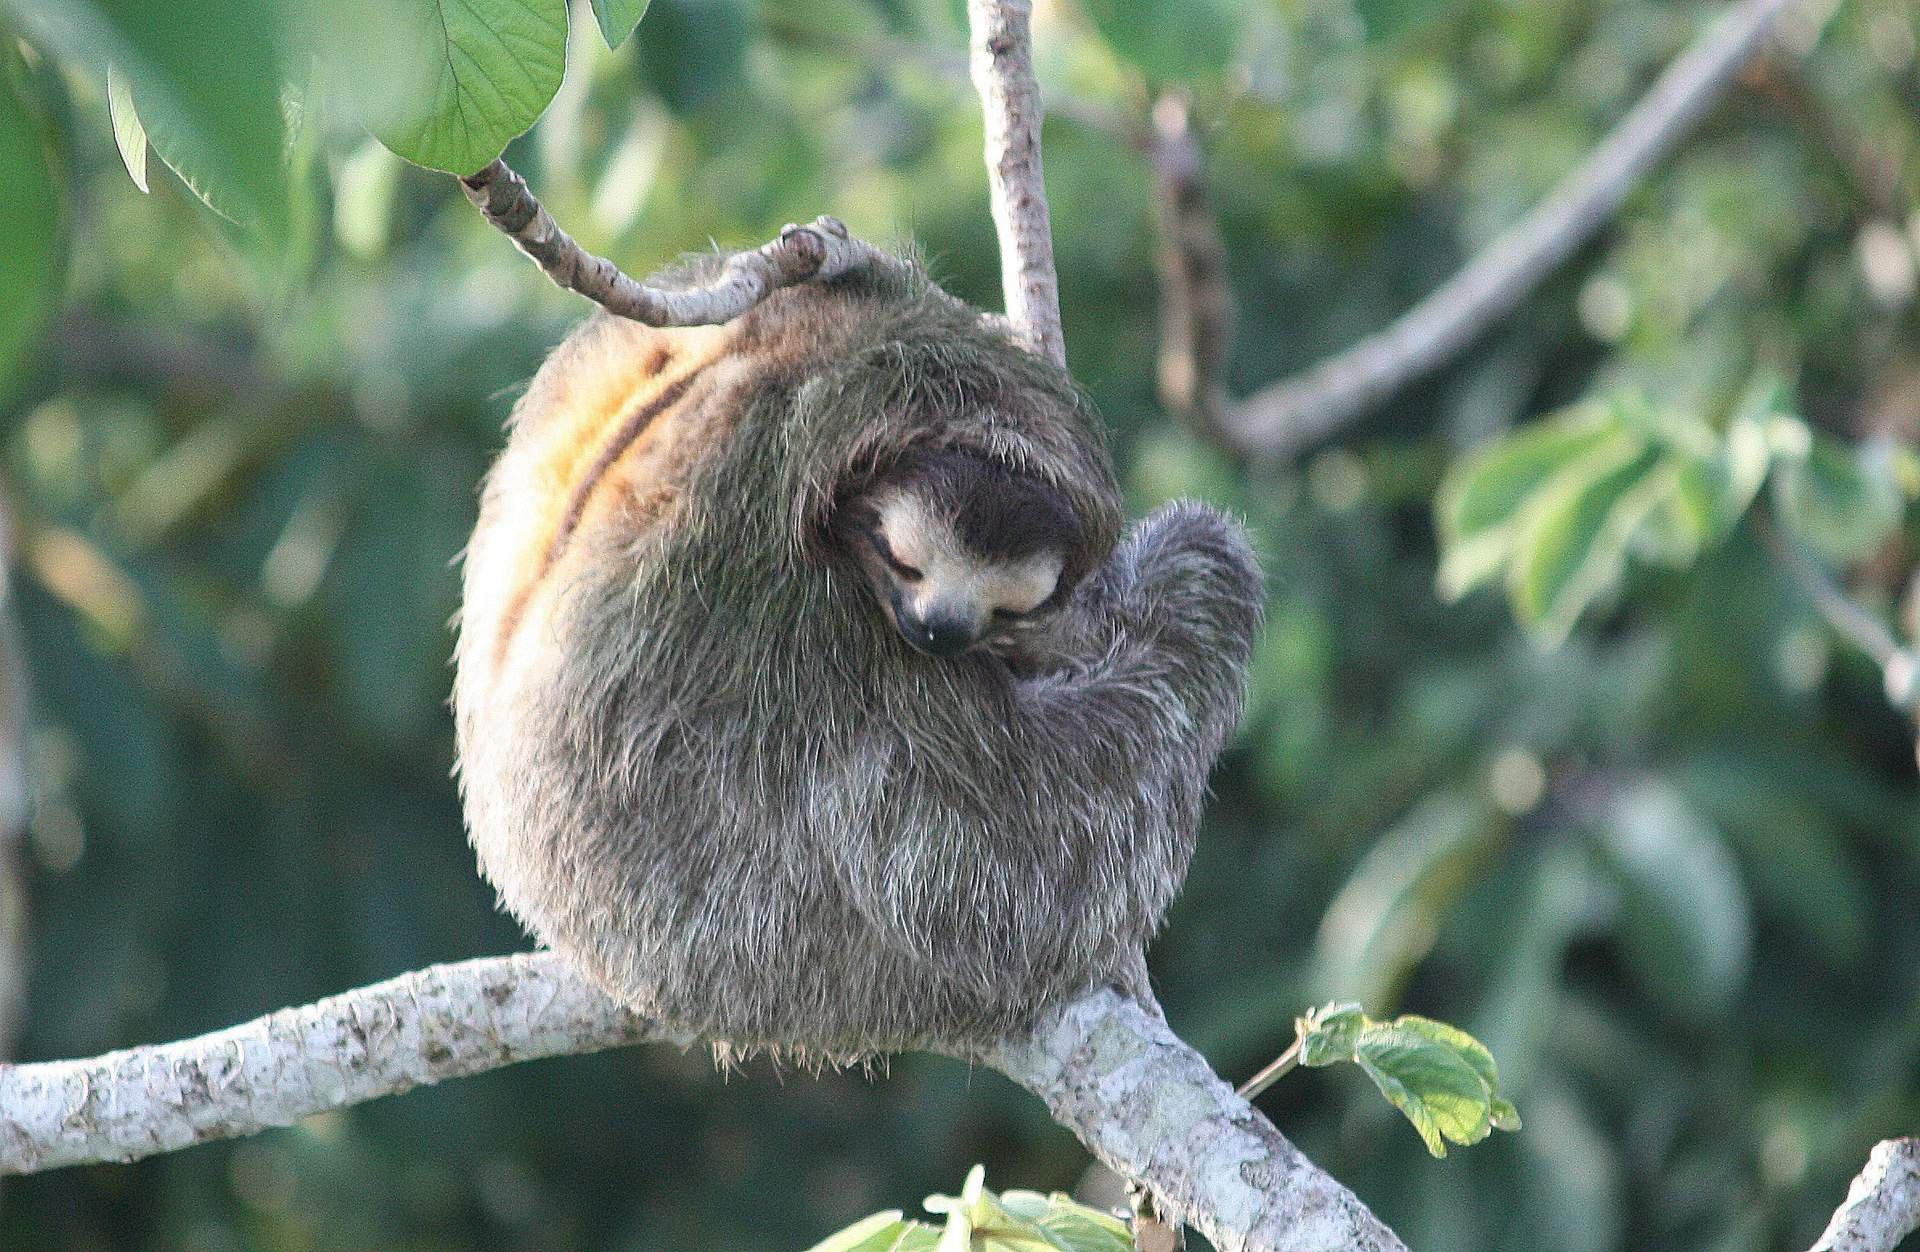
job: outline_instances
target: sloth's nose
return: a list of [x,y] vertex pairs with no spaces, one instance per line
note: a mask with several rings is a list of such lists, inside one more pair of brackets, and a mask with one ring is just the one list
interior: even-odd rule
[[947,616],[932,616],[923,620],[903,611],[897,618],[898,628],[907,641],[918,650],[935,657],[948,658],[963,652],[975,642],[975,636],[971,623],[963,618]]

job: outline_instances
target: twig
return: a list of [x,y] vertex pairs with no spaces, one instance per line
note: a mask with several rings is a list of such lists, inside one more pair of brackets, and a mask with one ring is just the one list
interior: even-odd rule
[[1302,1045],[1298,1037],[1277,1058],[1240,1085],[1236,1092],[1241,1097],[1251,1102],[1299,1065]]
[[[0,1067],[0,1175],[92,1162],[123,1161],[290,1123],[314,1113],[538,1057],[587,1052],[647,1040],[690,1043],[621,1009],[555,954],[539,953],[440,965],[201,1037],[80,1060]],[[1226,1252],[1332,1252],[1403,1247],[1350,1192],[1303,1157],[1215,1075],[1157,1014],[1104,989],[1066,1004],[1032,1033],[979,1058],[1043,1098],[1059,1120],[1110,1166],[1151,1186],[1172,1213],[1193,1223]]]
[[1203,434],[1217,438],[1226,396],[1223,375],[1233,338],[1234,308],[1226,271],[1227,251],[1206,191],[1203,152],[1193,133],[1189,102],[1183,93],[1168,91],[1155,103],[1149,153],[1153,174],[1159,244],[1157,254],[1160,302],[1160,339],[1157,366],[1158,391],[1163,404]]
[[25,1018],[30,929],[27,890],[25,829],[28,812],[27,734],[27,670],[13,613],[10,577],[12,546],[10,514],[0,505],[0,1060],[10,1056],[17,1033]]
[[1848,1195],[1810,1252],[1889,1252],[1920,1226],[1920,1138],[1908,1137],[1883,1141],[1872,1150],[1867,1165],[1851,1184]]
[[1920,711],[1920,666],[1914,652],[1902,647],[1888,627],[1846,593],[1816,561],[1761,514],[1752,518],[1757,532],[1771,555],[1812,601],[1833,631],[1868,655],[1880,667],[1888,701],[1909,717]]
[[986,161],[992,215],[998,232],[1006,313],[1018,339],[1037,354],[1063,367],[1066,358],[1041,154],[1042,109],[1032,67],[1029,27],[1032,0],[968,0],[971,76],[983,104]]
[[1795,0],[1739,0],[1684,51],[1584,162],[1525,217],[1494,240],[1442,286],[1384,329],[1297,375],[1265,387],[1225,414],[1226,443],[1244,455],[1268,461],[1290,458],[1335,434],[1409,381],[1442,365],[1525,299],[1537,285],[1609,221],[1641,178],[1671,151],[1713,105],[1763,43],[1776,20]]
[[576,292],[616,314],[652,326],[718,325],[742,315],[777,289],[813,279],[829,279],[871,261],[876,254],[868,245],[851,238],[842,223],[824,215],[808,226],[785,226],[777,239],[754,251],[735,254],[727,261],[719,278],[707,286],[682,290],[653,287],[634,280],[608,260],[589,253],[556,224],[519,175],[497,158],[482,170],[459,180],[468,198],[496,228],[507,234],[557,285]]

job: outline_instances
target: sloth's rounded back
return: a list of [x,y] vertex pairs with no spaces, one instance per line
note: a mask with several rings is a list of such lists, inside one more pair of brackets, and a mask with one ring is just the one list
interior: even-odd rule
[[[1097,432],[1071,395],[1001,371],[991,350],[965,346],[978,331],[954,305],[920,308],[802,287],[724,329],[665,333],[597,317],[556,351],[517,410],[510,444],[489,480],[467,564],[456,701],[469,829],[485,871],[516,915],[635,1007],[708,1037],[843,1056],[937,1040],[991,1037],[1118,966],[1156,920],[1171,890],[1092,880],[1076,850],[1124,837],[1130,779],[1081,780],[1065,804],[1054,748],[1019,721],[1013,679],[992,657],[935,661],[906,649],[856,585],[820,554],[816,533],[840,476],[917,438],[966,443],[1075,484],[1098,559],[1117,527],[1115,492]],[[1000,860],[1083,901],[1071,916],[973,878],[939,849],[984,840]],[[939,900],[958,910],[997,910],[988,940],[939,925]]]

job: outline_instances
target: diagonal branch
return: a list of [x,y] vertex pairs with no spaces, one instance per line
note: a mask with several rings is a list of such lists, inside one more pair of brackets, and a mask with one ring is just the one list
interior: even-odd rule
[[1848,1196],[1810,1252],[1892,1252],[1907,1235],[1920,1228],[1920,1138],[1911,1137],[1882,1141],[1872,1151],[1867,1165],[1850,1186]]
[[1060,366],[1066,364],[1059,298],[1041,156],[1042,108],[1032,66],[1030,32],[1031,0],[967,0],[971,36],[970,71],[983,106],[991,210],[999,238],[1006,314],[1017,338],[1031,350]]
[[778,238],[756,250],[732,255],[718,279],[706,286],[684,290],[655,287],[634,280],[611,261],[588,252],[556,224],[519,175],[498,158],[476,174],[459,178],[464,192],[490,223],[510,237],[557,285],[576,292],[616,314],[654,327],[717,325],[744,314],[777,289],[813,279],[829,279],[869,262],[877,254],[869,245],[851,238],[839,220],[822,216],[807,226],[787,225]]
[[1407,383],[1450,360],[1519,304],[1614,215],[1634,187],[1703,118],[1762,45],[1777,20],[1796,0],[1738,0],[1671,64],[1593,153],[1532,211],[1489,244],[1448,281],[1388,326],[1295,376],[1270,384],[1223,414],[1225,443],[1244,455],[1268,461],[1290,458],[1336,434]]
[[[124,1161],[292,1123],[307,1115],[522,1061],[654,1040],[688,1046],[691,1041],[623,1010],[552,952],[542,952],[436,966],[203,1036],[86,1059],[0,1067],[0,1174],[26,1173],[91,1162]],[[1044,1099],[1058,1120],[1110,1165],[1149,1184],[1175,1214],[1192,1222],[1226,1252],[1405,1252],[1402,1246],[1350,1192],[1299,1154],[1151,1011],[1108,990],[1065,1004],[1029,1035],[1005,1043],[982,1059]]]

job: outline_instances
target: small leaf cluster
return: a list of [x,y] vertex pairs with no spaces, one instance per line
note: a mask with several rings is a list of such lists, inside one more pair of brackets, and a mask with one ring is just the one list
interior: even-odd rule
[[1619,587],[1634,556],[1682,567],[1726,539],[1770,481],[1774,511],[1790,532],[1832,560],[1847,562],[1869,555],[1899,527],[1909,498],[1920,493],[1920,455],[1882,440],[1850,445],[1814,430],[1792,410],[1790,394],[1776,379],[1753,382],[1719,427],[1687,409],[1657,405],[1635,389],[1618,389],[1521,427],[1460,460],[1445,477],[1435,505],[1443,553],[1437,579],[1442,595],[1453,600],[1494,581],[1503,581],[1515,616],[1541,640],[1557,644],[1595,601]]
[[1134,1245],[1127,1224],[1108,1214],[1079,1203],[1060,1193],[1045,1195],[1029,1191],[992,1192],[984,1187],[984,1167],[976,1165],[968,1174],[959,1196],[933,1195],[923,1202],[927,1210],[946,1219],[938,1226],[905,1218],[899,1209],[877,1213],[834,1234],[808,1252],[1131,1252]]
[[1332,1003],[1296,1019],[1296,1044],[1301,1065],[1320,1068],[1344,1061],[1353,1061],[1412,1123],[1435,1158],[1445,1157],[1447,1142],[1467,1147],[1485,1140],[1493,1130],[1517,1131],[1522,1124],[1515,1106],[1501,1094],[1496,1064],[1490,1052],[1468,1033],[1446,1023],[1409,1013],[1383,1023],[1368,1018],[1357,1003]]

